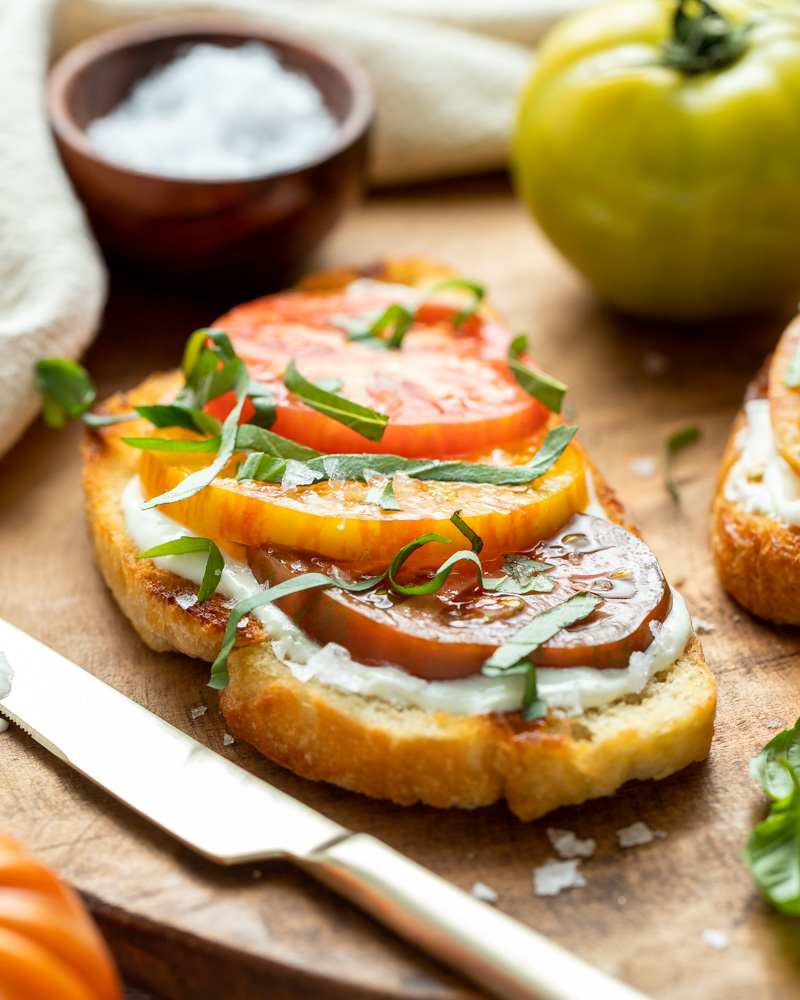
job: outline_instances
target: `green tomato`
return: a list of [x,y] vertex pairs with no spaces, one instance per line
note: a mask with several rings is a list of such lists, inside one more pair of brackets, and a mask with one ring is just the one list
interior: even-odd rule
[[516,126],[512,163],[517,188],[550,239],[612,305],[643,315],[692,320],[755,313],[784,307],[800,295],[800,8],[797,4],[739,3],[723,0],[718,11],[695,0],[646,0],[613,0],[562,21],[544,41],[534,73],[523,93]]

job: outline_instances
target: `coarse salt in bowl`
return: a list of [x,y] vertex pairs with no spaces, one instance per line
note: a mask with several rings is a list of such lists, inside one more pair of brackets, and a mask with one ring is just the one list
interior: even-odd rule
[[89,214],[94,230],[107,253],[169,278],[268,290],[295,279],[310,253],[360,191],[365,175],[367,133],[373,112],[369,82],[355,62],[335,51],[279,33],[261,22],[224,15],[188,15],[143,22],[95,36],[70,51],[53,67],[48,86],[48,105],[54,134],[68,173]]

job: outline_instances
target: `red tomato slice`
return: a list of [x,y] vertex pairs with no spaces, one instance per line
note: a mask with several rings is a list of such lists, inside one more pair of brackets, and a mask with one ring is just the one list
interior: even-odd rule
[[[395,664],[424,679],[451,679],[475,674],[497,648],[537,614],[583,589],[604,597],[604,602],[588,619],[558,633],[531,656],[535,664],[554,667],[593,666],[598,668],[625,667],[632,652],[646,649],[653,639],[650,623],[663,620],[671,607],[671,595],[654,554],[639,538],[612,523],[578,513],[550,539],[539,543],[524,555],[553,567],[544,574],[555,582],[550,593],[488,593],[478,588],[475,570],[469,566],[457,567],[437,594],[409,597],[392,591],[386,583],[366,593],[351,593],[331,587],[292,595],[275,603],[320,644],[333,641],[347,648],[357,661],[372,665]],[[275,584],[304,572],[331,572],[331,563],[273,547],[247,550],[249,561],[258,581]],[[502,576],[503,557],[484,561],[484,571],[488,577]],[[402,583],[422,582],[425,574],[404,575]]]
[[[547,418],[547,408],[530,397],[516,382],[505,360],[512,333],[488,318],[473,316],[456,329],[452,319],[458,309],[446,303],[426,303],[419,308],[417,319],[398,349],[385,349],[376,342],[353,341],[332,319],[358,321],[364,329],[396,300],[416,306],[418,292],[409,287],[390,285],[384,290],[320,293],[290,293],[267,297],[233,309],[214,324],[227,332],[237,353],[245,360],[254,378],[267,385],[277,398],[278,412],[274,432],[324,452],[358,452],[391,453],[409,457],[457,457],[531,435]],[[281,376],[292,359],[303,376],[311,381],[334,380],[344,397],[387,415],[390,421],[380,442],[374,442],[306,405],[284,387]],[[214,415],[224,418],[231,404],[220,400],[209,408]]]

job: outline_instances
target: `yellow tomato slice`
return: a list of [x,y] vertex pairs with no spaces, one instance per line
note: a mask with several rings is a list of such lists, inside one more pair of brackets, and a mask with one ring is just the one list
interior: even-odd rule
[[777,450],[800,476],[800,389],[786,387],[785,380],[800,341],[800,318],[789,325],[777,344],[769,371],[768,394],[772,426]]
[[[469,548],[469,543],[449,520],[456,509],[484,541],[483,557],[522,550],[555,532],[573,513],[584,508],[587,501],[585,465],[580,449],[571,444],[551,469],[532,483],[518,486],[447,483],[413,480],[399,472],[394,478],[394,491],[401,511],[386,511],[365,500],[370,484],[354,481],[332,481],[289,489],[273,483],[239,482],[231,478],[239,457],[235,457],[222,476],[192,498],[161,507],[164,512],[203,536],[253,546],[273,543],[350,564],[355,572],[384,569],[400,547],[420,536],[434,531],[452,540],[452,545],[432,543],[417,552],[407,565],[418,568],[435,566],[456,550]],[[143,451],[139,470],[145,497],[149,499],[170,490],[209,459],[194,454]],[[520,442],[514,450],[506,449],[473,459],[487,464],[525,464],[541,443],[541,435]]]

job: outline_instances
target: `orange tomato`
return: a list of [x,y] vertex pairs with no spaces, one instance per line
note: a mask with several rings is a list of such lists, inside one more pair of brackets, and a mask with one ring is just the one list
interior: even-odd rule
[[[489,319],[475,314],[456,328],[453,321],[457,308],[445,303],[426,303],[417,308],[415,321],[397,349],[385,349],[375,340],[352,340],[336,322],[356,322],[363,329],[392,302],[405,301],[415,309],[414,290],[392,285],[388,292],[289,293],[271,296],[237,307],[213,324],[228,333],[233,345],[255,379],[269,387],[278,401],[274,432],[326,453],[372,452],[431,458],[461,456],[526,437],[544,425],[548,410],[518,386],[506,362],[512,332]],[[380,442],[373,442],[302,402],[283,385],[282,376],[291,359],[303,376],[311,381],[334,380],[346,398],[387,415],[390,419]],[[222,419],[232,406],[231,398],[212,402],[209,410]]]
[[26,853],[21,846],[7,836],[0,834],[0,999],[5,1000],[120,1000],[119,982],[112,960],[103,940],[74,892],[64,885],[50,869]]
[[786,460],[796,473],[800,475],[800,388],[791,388],[786,385],[785,381],[800,341],[800,320],[795,320],[785,331],[777,344],[769,371],[768,392],[771,419],[777,450]]
[[[525,549],[554,532],[587,502],[584,458],[579,449],[571,444],[550,470],[530,484],[515,486],[418,481],[398,473],[394,478],[394,489],[401,511],[387,511],[365,500],[369,484],[356,481],[332,481],[286,489],[277,483],[239,482],[232,478],[238,455],[210,486],[186,500],[164,506],[164,511],[202,536],[255,546],[273,543],[347,563],[357,572],[385,568],[399,548],[425,533],[436,532],[452,540],[453,544],[433,543],[416,552],[407,563],[410,568],[437,565],[456,550],[469,548],[469,543],[449,520],[454,511],[461,508],[463,517],[484,541],[484,557]],[[139,473],[147,500],[171,489],[210,459],[207,455],[170,452],[142,451]],[[471,460],[488,464],[517,465],[526,463],[542,441],[539,435],[508,447],[475,456]],[[163,435],[176,437],[173,429]]]

